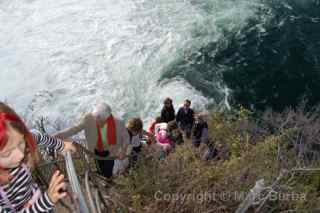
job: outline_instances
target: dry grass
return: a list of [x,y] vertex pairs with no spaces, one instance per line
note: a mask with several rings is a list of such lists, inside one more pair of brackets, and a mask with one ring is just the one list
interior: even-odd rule
[[[315,138],[320,136],[316,130],[320,123],[316,115],[311,113],[305,113],[301,111],[289,111],[283,114],[272,113],[272,116],[265,114],[268,119],[257,119],[252,117],[249,111],[242,109],[238,112],[229,114],[223,113],[213,113],[210,122],[210,141],[215,144],[219,151],[219,155],[215,159],[208,161],[202,161],[201,156],[206,148],[195,149],[189,141],[179,147],[164,160],[160,160],[152,153],[146,152],[139,162],[139,166],[129,174],[120,177],[116,180],[118,184],[112,189],[119,194],[122,202],[125,206],[124,212],[204,212],[234,212],[258,180],[263,178],[267,186],[271,186],[275,182],[281,171],[289,171],[294,168],[318,167],[318,159],[312,146],[300,144],[314,144]],[[309,171],[289,172],[272,188],[279,193],[305,195],[310,199],[284,200],[267,201],[260,208],[259,212],[279,212],[293,209],[299,212],[306,212],[319,207],[318,203],[320,186],[319,172]],[[253,205],[248,211],[253,211],[260,205]],[[277,123],[271,124],[275,119]]]

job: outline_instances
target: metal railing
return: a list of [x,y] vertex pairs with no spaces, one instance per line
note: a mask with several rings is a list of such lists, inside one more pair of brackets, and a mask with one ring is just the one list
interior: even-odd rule
[[70,152],[68,152],[64,155],[65,161],[65,163],[69,181],[71,186],[73,199],[77,201],[76,204],[78,205],[76,209],[77,209],[79,213],[90,213],[86,200],[83,193],[82,192],[81,187],[75,168],[72,157]]
[[39,184],[45,189],[48,187],[51,178],[54,171],[58,169],[63,173],[67,173],[67,178],[66,182],[68,182],[70,187],[68,192],[71,199],[69,203],[65,200],[59,202],[68,212],[87,213],[105,213],[110,211],[104,197],[108,197],[106,194],[106,186],[109,184],[107,179],[96,172],[95,164],[95,160],[108,160],[111,158],[101,158],[88,150],[80,144],[76,143],[77,151],[75,154],[67,153],[64,155],[64,159],[55,157],[50,159],[49,161],[45,161],[36,168],[34,175]]

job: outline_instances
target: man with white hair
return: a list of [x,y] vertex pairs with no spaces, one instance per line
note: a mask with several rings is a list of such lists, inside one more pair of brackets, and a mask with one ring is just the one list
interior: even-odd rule
[[[85,115],[78,124],[72,127],[58,132],[53,135],[54,136],[61,139],[65,139],[70,137],[74,135],[83,130],[85,131],[85,135],[87,144],[89,150],[96,153],[98,156],[105,157],[116,158],[120,160],[124,159],[126,154],[129,143],[129,135],[126,129],[124,122],[116,118],[112,115],[110,106],[105,103],[100,103],[94,108],[92,112]],[[98,172],[102,175],[109,178],[111,177],[114,165],[114,160],[99,160],[97,162]]]

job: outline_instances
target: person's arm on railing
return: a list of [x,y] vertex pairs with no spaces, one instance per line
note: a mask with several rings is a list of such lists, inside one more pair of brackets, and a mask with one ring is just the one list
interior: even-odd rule
[[78,133],[84,129],[86,120],[87,118],[87,114],[86,116],[82,118],[80,122],[76,125],[72,127],[62,130],[57,132],[52,135],[53,136],[57,138],[64,139],[69,138],[74,135]]
[[76,150],[75,146],[69,141],[63,140],[47,135],[35,130],[32,130],[32,134],[35,140],[39,146],[43,146],[49,149],[50,150],[55,150],[59,152],[63,153],[67,151],[75,152]]

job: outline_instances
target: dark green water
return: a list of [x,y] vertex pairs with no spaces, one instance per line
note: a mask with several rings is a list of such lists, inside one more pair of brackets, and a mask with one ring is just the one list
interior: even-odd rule
[[213,97],[218,102],[224,101],[225,93],[221,91],[226,85],[230,90],[231,95],[229,99],[231,103],[240,104],[257,109],[263,109],[270,106],[277,110],[281,110],[287,106],[295,106],[303,99],[307,99],[311,105],[320,102],[320,0],[281,0],[276,1],[260,1],[261,6],[252,18],[248,19],[242,28],[234,32],[226,27],[229,23],[222,23],[220,31],[223,35],[220,39],[185,54],[167,67],[161,79],[171,78],[179,76],[185,79],[193,86],[208,97]]

